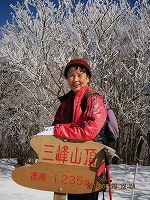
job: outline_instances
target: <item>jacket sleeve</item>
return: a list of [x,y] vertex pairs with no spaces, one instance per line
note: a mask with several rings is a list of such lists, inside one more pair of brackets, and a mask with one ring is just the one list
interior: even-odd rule
[[78,126],[78,125],[74,123],[64,124],[55,124],[55,128],[54,135],[70,139],[77,140],[81,140],[85,141],[89,140],[93,140],[99,132],[103,126],[106,120],[107,115],[107,111],[102,99],[98,94],[94,94],[88,98],[87,103],[86,109],[84,113],[83,113],[81,126]]

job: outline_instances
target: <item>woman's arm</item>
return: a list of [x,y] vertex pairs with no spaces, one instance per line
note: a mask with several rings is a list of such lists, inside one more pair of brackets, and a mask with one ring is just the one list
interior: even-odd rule
[[106,120],[107,115],[107,111],[105,105],[104,105],[102,97],[101,98],[98,94],[94,94],[88,98],[85,112],[83,114],[83,118],[81,126],[78,125],[74,123],[64,124],[55,124],[55,129],[54,134],[55,136],[59,136],[70,139],[77,140],[81,140],[85,141],[89,140],[93,140],[99,132],[103,126]]

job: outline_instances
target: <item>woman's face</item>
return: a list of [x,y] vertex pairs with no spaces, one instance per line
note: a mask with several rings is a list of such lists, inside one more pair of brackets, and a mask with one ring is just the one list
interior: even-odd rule
[[68,71],[67,77],[67,81],[70,88],[72,90],[76,93],[83,87],[87,85],[89,82],[89,76],[82,70],[83,69],[77,66],[73,67],[71,67]]

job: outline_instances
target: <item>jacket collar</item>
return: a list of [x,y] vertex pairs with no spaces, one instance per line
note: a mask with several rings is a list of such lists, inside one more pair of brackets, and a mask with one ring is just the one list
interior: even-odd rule
[[57,98],[59,99],[61,103],[67,100],[70,94],[72,93],[76,96],[77,95],[84,94],[89,90],[93,90],[92,89],[90,86],[86,85],[86,86],[80,89],[77,93],[76,95],[72,90],[71,90],[67,93],[60,97]]

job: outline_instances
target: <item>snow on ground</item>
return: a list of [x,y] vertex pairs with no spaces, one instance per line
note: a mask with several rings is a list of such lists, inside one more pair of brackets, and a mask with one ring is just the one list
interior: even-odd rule
[[[11,173],[14,168],[16,164],[16,160],[14,159],[0,159],[0,199],[3,200],[36,200],[53,200],[54,195],[53,192],[41,191],[23,187],[19,185],[14,182],[13,181],[11,177]],[[132,185],[129,186],[132,186],[134,178],[135,170],[135,166],[121,165],[111,165],[111,172],[112,186],[114,187],[118,186],[118,189],[113,188],[113,200],[131,200],[132,194],[132,189],[126,188],[128,189],[122,189],[120,188],[126,185],[122,185],[124,184],[128,184],[127,186]],[[134,200],[150,200],[150,166],[138,166],[138,171],[135,184],[134,195]],[[109,200],[108,190],[105,193],[105,200]],[[102,195],[100,192],[99,199],[100,200],[102,200]]]

